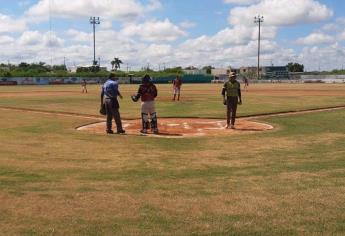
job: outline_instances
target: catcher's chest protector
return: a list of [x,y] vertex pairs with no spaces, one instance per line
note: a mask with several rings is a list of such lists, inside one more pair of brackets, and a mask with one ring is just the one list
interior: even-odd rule
[[145,86],[141,86],[140,91],[140,92],[142,95],[142,101],[153,101],[156,95],[157,91],[156,92],[156,87],[153,85],[149,85]]

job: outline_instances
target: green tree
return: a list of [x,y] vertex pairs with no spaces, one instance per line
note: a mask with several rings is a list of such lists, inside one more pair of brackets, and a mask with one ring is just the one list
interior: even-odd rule
[[290,72],[304,72],[304,65],[302,64],[290,62],[290,63],[287,64],[288,70]]
[[120,59],[115,57],[114,60],[111,61],[112,69],[113,70],[118,71],[116,70],[120,68],[120,64],[124,64],[123,63]]
[[30,65],[28,63],[22,62],[18,65],[18,68],[23,69],[25,69],[29,67]]
[[214,67],[210,66],[205,66],[201,69],[206,70],[207,75],[208,74],[211,74],[212,73],[212,69],[216,69]]

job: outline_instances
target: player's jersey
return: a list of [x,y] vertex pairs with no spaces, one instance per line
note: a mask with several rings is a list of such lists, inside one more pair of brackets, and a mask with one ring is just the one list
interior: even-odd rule
[[118,89],[118,82],[113,81],[109,79],[109,80],[106,81],[102,87],[102,94],[105,95],[106,98],[111,98],[116,99],[119,94]]
[[157,91],[156,86],[152,83],[151,82],[149,83],[140,85],[138,92],[138,95],[139,93],[141,97],[141,101],[145,102],[148,101],[154,101],[154,100],[157,96]]
[[174,87],[179,88],[180,88],[182,84],[182,80],[175,79],[174,81],[173,79],[173,83]]
[[223,90],[225,90],[227,98],[228,97],[235,97],[239,96],[240,84],[238,81],[236,81],[233,83],[232,83],[229,81],[228,81],[224,83],[224,87]]

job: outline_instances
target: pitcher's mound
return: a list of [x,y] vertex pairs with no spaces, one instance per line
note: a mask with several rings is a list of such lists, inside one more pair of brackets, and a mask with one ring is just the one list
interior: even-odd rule
[[[192,137],[203,136],[226,135],[241,133],[256,132],[269,130],[274,128],[270,125],[243,119],[240,119],[236,121],[235,129],[225,129],[226,121],[222,120],[208,119],[182,118],[159,118],[158,121],[159,134],[152,134],[149,130],[147,136],[161,137],[165,137],[169,138],[174,137]],[[123,120],[123,127],[126,131],[126,134],[137,135],[144,135],[140,133],[141,125],[141,120]],[[80,127],[76,130],[91,132],[94,133],[105,134],[105,122],[101,122]],[[116,127],[113,123],[114,130],[116,131]]]

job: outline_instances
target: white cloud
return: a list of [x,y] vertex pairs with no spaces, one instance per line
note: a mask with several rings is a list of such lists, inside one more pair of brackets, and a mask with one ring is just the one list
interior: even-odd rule
[[311,33],[311,34],[305,37],[297,39],[296,42],[297,44],[308,45],[315,45],[326,44],[330,44],[335,42],[335,38],[329,35],[319,32],[314,32],[316,33]]
[[153,59],[157,59],[155,60],[162,58],[162,57],[170,55],[172,52],[172,47],[171,45],[163,44],[151,44],[143,51],[143,55],[144,55],[149,58]]
[[100,28],[103,29],[111,29],[112,27],[112,21],[108,20],[103,20],[101,24],[100,23]]
[[334,22],[326,24],[322,27],[323,32],[324,31],[333,32],[339,32],[343,31],[343,30],[345,26],[345,18],[341,17],[342,18],[337,18]]
[[[181,44],[181,47],[185,50],[189,51],[191,50],[199,52],[207,52],[211,53],[220,50],[226,50],[226,48],[232,48],[238,46],[248,46],[252,41],[256,43],[258,35],[258,29],[255,27],[248,27],[239,25],[232,28],[226,28],[220,31],[212,36],[208,36],[204,35],[194,39],[190,39]],[[276,27],[266,27],[262,38],[264,40],[271,40],[275,37],[276,33]]]
[[0,33],[19,32],[21,32],[25,30],[26,28],[26,22],[22,19],[15,19],[7,15],[1,14],[0,12]]
[[306,65],[308,71],[309,70],[318,70],[320,67],[320,70],[328,70],[331,68],[338,68],[338,69],[342,67],[344,62],[343,62],[342,58],[344,58],[345,54],[345,48],[339,44],[335,43],[333,44],[321,47],[320,46],[306,47],[302,50],[300,56],[302,63]]
[[145,5],[145,10],[148,11],[154,11],[162,8],[162,5],[160,1],[158,0],[149,0],[149,3],[146,7]]
[[33,46],[38,45],[42,43],[42,35],[37,31],[28,31],[26,32],[25,32],[20,36],[19,41],[18,39],[20,45],[27,46]]
[[70,29],[66,31],[66,35],[68,36],[70,40],[78,42],[91,42],[93,36],[92,33],[84,32],[73,29]]
[[74,1],[66,0],[41,0],[26,11],[25,15],[33,20],[39,21],[48,19],[49,11],[53,17],[60,18],[83,18],[91,16],[101,16],[101,19],[112,19],[128,21],[129,20],[133,20],[141,16],[147,12],[161,8],[161,3],[157,0],[151,0],[145,5],[137,0],[72,0]]
[[326,25],[322,26],[322,30],[325,31],[331,32],[338,31],[340,26],[334,23],[330,23],[328,24],[324,24]]
[[141,24],[130,24],[125,26],[121,32],[124,35],[128,37],[133,37],[137,36],[139,40],[148,41],[174,41],[180,37],[186,36],[188,34],[177,26],[173,24],[167,19],[163,21],[159,21],[155,20],[148,21]]
[[259,14],[265,16],[265,25],[274,26],[283,26],[300,24],[305,23],[315,23],[327,19],[332,16],[333,12],[326,6],[314,0],[263,0],[257,4],[246,7],[236,7],[231,10],[228,20],[230,24],[237,25],[243,24],[246,25],[253,25],[254,16]]
[[180,23],[180,27],[184,29],[192,28],[196,26],[196,23],[191,21],[187,21],[189,20],[185,21],[184,21]]
[[51,32],[41,33],[37,31],[27,31],[22,34],[18,40],[19,45],[24,46],[33,47],[31,46],[50,47],[59,47],[63,46],[64,42],[64,40],[63,39],[58,37],[54,32]]
[[15,42],[15,39],[12,37],[5,35],[0,35],[0,45],[6,45],[11,44]]
[[337,35],[337,40],[340,41],[345,41],[345,29],[344,31]]

